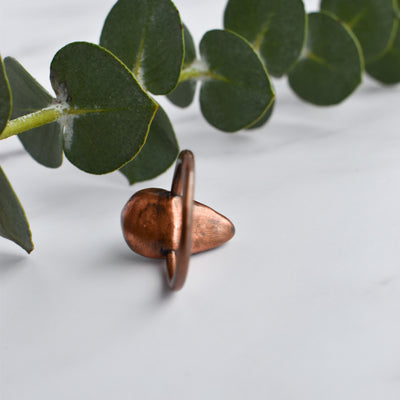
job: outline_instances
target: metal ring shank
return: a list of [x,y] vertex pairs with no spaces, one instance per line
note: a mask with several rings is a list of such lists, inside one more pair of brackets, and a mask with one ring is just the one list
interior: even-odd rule
[[174,252],[170,252],[167,256],[167,268],[168,282],[171,289],[178,290],[182,288],[186,280],[191,252],[192,232],[192,222],[194,195],[194,157],[191,151],[185,150],[181,152],[176,164],[171,191],[173,195],[182,195],[182,230],[178,249]]

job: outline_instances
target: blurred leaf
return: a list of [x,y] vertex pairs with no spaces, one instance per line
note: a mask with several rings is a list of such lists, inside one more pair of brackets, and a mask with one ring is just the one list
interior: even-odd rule
[[379,81],[386,84],[395,84],[400,82],[400,28],[398,28],[396,36],[394,41],[390,49],[379,59],[367,65],[366,69],[369,75],[370,75]]
[[262,117],[256,122],[246,129],[251,130],[256,129],[261,127],[265,125],[269,120],[273,113],[274,108],[275,104],[275,100],[271,105],[264,113]]
[[397,7],[396,0],[321,0],[321,9],[332,13],[349,26],[357,37],[361,45],[366,63],[368,63],[383,55],[390,45],[394,37],[395,31],[398,22],[395,17],[395,9],[397,12]]
[[179,152],[179,148],[173,128],[169,120],[167,115],[163,109],[159,107],[153,120],[145,145],[137,156],[130,162],[121,168],[120,170],[127,178],[131,185],[132,184],[142,181],[154,178],[168,169],[175,160]]
[[6,126],[11,114],[11,93],[3,61],[0,55],[0,134],[4,130],[5,126]]
[[0,236],[13,241],[24,249],[29,253],[33,250],[33,246],[28,222],[23,209],[19,201],[2,169],[0,168]]
[[188,67],[196,58],[197,54],[196,53],[196,49],[194,41],[192,36],[189,30],[185,24],[183,24],[183,28],[184,50],[184,61],[183,65],[184,67]]
[[51,81],[59,102],[69,105],[62,120],[64,139],[64,151],[68,159],[77,167],[87,172],[97,174],[107,173],[119,168],[136,156],[145,142],[148,130],[157,108],[156,104],[145,94],[129,70],[113,55],[108,51],[96,45],[83,42],[77,42],[68,45],[61,49],[55,56],[51,64]]
[[253,46],[263,59],[269,73],[274,76],[280,77],[290,69],[299,57],[304,44],[306,29],[306,15],[302,0],[229,0],[225,11],[224,20],[225,28],[233,31],[245,37]]
[[204,116],[209,123],[222,131],[233,132],[240,130],[249,126],[262,116],[274,99],[274,94],[264,66],[260,59],[247,41],[235,33],[219,30],[213,30],[206,33],[201,41],[200,48],[201,56],[209,68],[206,78],[202,83],[200,94],[200,100],[201,110]]
[[331,105],[339,103],[352,93],[361,81],[363,66],[362,54],[357,40],[348,28],[330,15],[325,13],[313,13],[309,15],[307,43],[300,59],[289,74],[289,83],[298,96],[307,101],[319,105]]
[[[52,103],[53,99],[47,91],[13,58],[7,57],[4,61],[12,93],[13,102],[11,118],[16,118],[21,116],[47,107]],[[20,134],[19,133],[18,137],[29,154],[38,162],[43,165],[51,168],[55,168],[60,166],[62,162],[62,137],[61,126],[57,121],[53,123],[36,128]]]
[[168,99],[175,105],[182,108],[185,108],[192,104],[195,95],[197,83],[196,79],[189,79],[191,80],[184,81],[178,84],[178,85],[171,93],[167,95]]
[[[168,99],[174,104],[182,108],[188,107],[192,103],[195,94],[197,81],[194,79],[189,79],[191,80],[184,81],[178,84],[178,85],[171,93],[167,95]],[[184,60],[183,69],[190,68],[190,65],[195,61],[196,57],[196,50],[194,42],[191,34],[186,25],[183,25],[184,38],[185,50],[185,55]]]
[[166,94],[173,90],[178,81],[184,56],[182,25],[178,11],[170,0],[119,0],[110,11],[104,24],[100,40],[101,46],[107,48],[128,66],[139,81],[151,92],[155,94]]

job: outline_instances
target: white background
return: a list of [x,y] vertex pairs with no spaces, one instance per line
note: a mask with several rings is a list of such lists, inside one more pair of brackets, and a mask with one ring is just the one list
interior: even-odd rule
[[[162,262],[145,259],[129,251],[122,237],[119,222],[120,210],[133,192],[148,186],[169,188],[173,169],[151,182],[129,187],[122,175],[90,176],[65,163],[59,170],[49,170],[32,161],[15,138],[0,143],[0,162],[19,196],[29,217],[36,249],[29,257],[12,242],[0,239],[0,400],[146,399],[396,400],[400,398],[400,177],[399,87],[384,87],[365,77],[362,86],[343,104],[330,108],[320,108],[300,102],[288,87],[285,79],[276,82],[277,106],[271,123],[258,131],[224,134],[210,127],[200,115],[198,102],[183,112],[164,102],[183,148],[190,148],[196,155],[196,198],[230,217],[238,230],[233,240],[221,248],[192,257],[187,283],[181,292],[170,294],[165,288]],[[97,42],[104,19],[114,0],[0,0],[0,49],[3,56],[14,56],[49,90],[48,67],[55,52],[70,41],[81,40]],[[198,43],[205,30],[221,27],[224,1],[179,0],[175,2]],[[307,10],[315,9],[317,1],[308,1]]]

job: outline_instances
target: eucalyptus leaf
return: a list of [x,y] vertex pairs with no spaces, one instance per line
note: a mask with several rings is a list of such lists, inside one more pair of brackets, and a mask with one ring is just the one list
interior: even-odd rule
[[394,37],[398,22],[396,17],[397,9],[397,0],[321,0],[321,9],[332,13],[346,23],[352,30],[360,42],[366,62],[367,64],[382,56],[385,51],[389,48]]
[[298,62],[289,74],[289,81],[290,85],[297,95],[307,101],[319,105],[331,105],[339,103],[352,93],[360,83],[363,69],[363,62],[362,53],[358,42],[354,35],[346,25],[340,22],[330,14],[321,12],[310,14],[308,20],[308,32],[306,46]]
[[11,114],[11,106],[12,108],[11,101],[12,103],[11,97],[11,93],[8,80],[6,74],[5,67],[2,60],[0,55],[0,134],[4,130],[5,126],[6,126]]
[[[190,79],[186,81],[180,82],[177,86],[172,92],[167,95],[167,98],[174,104],[182,108],[188,107],[192,102],[194,98],[195,94],[197,81],[194,79]],[[185,54],[183,66],[183,70],[190,68],[192,64],[196,58],[196,50],[192,35],[186,26],[187,25],[183,25],[184,38],[185,50]]]
[[175,160],[179,152],[179,148],[175,134],[167,115],[163,109],[159,107],[153,120],[150,129],[145,145],[137,156],[130,162],[121,168],[120,170],[126,177],[131,184],[154,178],[168,169]]
[[64,47],[56,54],[51,64],[51,81],[58,100],[65,109],[65,115],[62,119],[64,151],[68,159],[77,167],[87,172],[97,174],[107,173],[119,168],[137,155],[144,144],[152,120],[155,114],[157,107],[156,103],[147,96],[125,65],[106,49],[93,44],[82,42],[75,42]]
[[184,23],[183,25],[183,29],[184,49],[184,58],[183,67],[186,68],[191,65],[194,60],[195,60],[197,55],[196,53],[196,49],[192,34],[190,32],[188,28]]
[[202,83],[200,94],[201,111],[208,122],[220,130],[228,132],[234,132],[250,126],[260,118],[272,103],[274,99],[274,95],[268,75],[261,60],[247,41],[235,33],[221,30],[213,30],[206,33],[201,40],[200,47],[201,56],[208,69],[204,74],[205,79]]
[[272,116],[275,104],[275,100],[271,105],[264,113],[261,118],[249,127],[246,129],[251,130],[260,128],[263,126],[268,122],[271,117]]
[[299,57],[304,44],[306,29],[306,14],[302,0],[229,0],[224,15],[224,24],[225,28],[238,33],[247,39],[259,53],[263,59],[268,71],[271,75],[279,77],[286,73],[294,64]]
[[23,248],[29,253],[33,250],[30,228],[23,209],[6,176],[0,166],[0,236],[11,240]]
[[394,41],[390,49],[379,59],[367,65],[366,69],[369,75],[381,82],[387,84],[395,84],[400,82],[400,28],[398,28],[396,36]]
[[191,105],[193,101],[196,91],[197,82],[194,78],[186,81],[180,82],[176,88],[169,94],[167,96],[170,101],[175,105],[181,108],[185,108]]
[[119,0],[111,10],[107,17],[102,30],[100,41],[101,46],[107,48],[128,66],[138,80],[151,92],[155,94],[166,94],[173,90],[177,84],[182,66],[184,54],[182,25],[178,11],[170,0]]
[[[51,105],[53,99],[47,91],[13,58],[7,57],[4,61],[12,93],[13,102],[11,118],[16,118],[34,112]],[[62,137],[61,126],[57,121],[19,134],[18,137],[29,154],[38,162],[43,165],[51,168],[55,168],[60,166],[62,162]]]

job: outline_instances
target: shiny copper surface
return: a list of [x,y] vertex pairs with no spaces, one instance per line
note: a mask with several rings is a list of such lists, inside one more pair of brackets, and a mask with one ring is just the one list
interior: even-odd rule
[[194,157],[190,151],[186,150],[179,155],[172,184],[171,192],[161,189],[152,188],[139,191],[130,198],[122,212],[122,226],[125,239],[130,248],[137,253],[150,258],[166,258],[168,282],[172,290],[179,290],[184,284],[187,273],[190,255],[196,253],[214,248],[224,243],[233,237],[235,231],[233,225],[227,218],[208,207],[193,200],[194,186]]
[[182,288],[185,282],[187,274],[191,252],[192,236],[193,203],[194,201],[194,158],[193,153],[187,150],[180,153],[177,161],[171,189],[171,193],[175,198],[182,194],[181,214],[176,216],[177,220],[181,219],[181,229],[178,249],[170,251],[167,257],[167,270],[168,282],[171,289],[178,290]]

